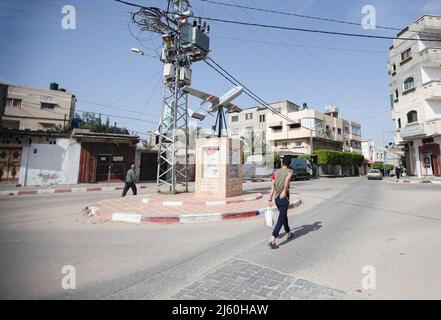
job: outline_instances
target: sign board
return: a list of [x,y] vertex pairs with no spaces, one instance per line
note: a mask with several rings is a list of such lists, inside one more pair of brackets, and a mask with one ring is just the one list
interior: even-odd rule
[[204,147],[203,150],[203,173],[202,177],[207,178],[218,179],[219,177],[220,155],[220,147],[218,146],[210,146],[208,147]]

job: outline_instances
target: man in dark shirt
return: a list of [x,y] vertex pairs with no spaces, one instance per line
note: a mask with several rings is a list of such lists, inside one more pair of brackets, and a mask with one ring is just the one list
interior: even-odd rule
[[125,185],[123,190],[122,197],[125,197],[130,187],[132,190],[133,195],[137,195],[137,190],[135,182],[136,182],[136,176],[135,169],[134,171],[135,166],[134,164],[131,165],[131,169],[129,169],[126,176]]

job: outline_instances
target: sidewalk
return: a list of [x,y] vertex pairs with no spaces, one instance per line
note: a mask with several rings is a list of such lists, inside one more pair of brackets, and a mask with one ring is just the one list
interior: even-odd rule
[[[107,191],[122,190],[124,187],[124,182],[114,182],[108,183],[102,182],[104,183],[91,183],[68,185],[59,185],[37,186],[17,187],[13,185],[0,185],[0,196],[10,196],[43,194],[60,193],[83,192],[92,192]],[[147,189],[156,187],[156,180],[151,182],[147,182],[137,183],[137,189]]]
[[386,177],[385,180],[387,182],[395,183],[416,184],[441,184],[441,177],[432,177],[434,176],[428,177],[424,177],[420,178],[415,176],[405,176],[407,177],[402,177],[399,179],[392,177]]

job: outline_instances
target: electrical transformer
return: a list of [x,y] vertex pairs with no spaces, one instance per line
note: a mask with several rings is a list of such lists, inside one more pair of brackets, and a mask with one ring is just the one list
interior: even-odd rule
[[189,50],[195,50],[199,51],[203,55],[207,55],[209,51],[209,38],[204,32],[200,30],[200,28],[196,26],[187,25],[180,28],[180,44],[182,48]]

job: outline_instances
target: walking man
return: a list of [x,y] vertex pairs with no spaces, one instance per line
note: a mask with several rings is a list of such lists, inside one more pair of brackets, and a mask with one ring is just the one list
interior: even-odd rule
[[293,172],[289,167],[290,163],[290,158],[285,156],[282,162],[282,168],[275,173],[274,180],[272,180],[272,184],[270,196],[269,201],[269,206],[272,207],[273,205],[273,198],[275,194],[275,203],[279,211],[278,219],[271,236],[267,244],[273,248],[277,247],[275,239],[278,238],[282,225],[287,235],[288,240],[292,238],[293,234],[292,234],[288,223],[288,219],[287,215],[290,202],[289,199],[289,188],[291,179]]
[[135,182],[136,182],[136,174],[134,169],[136,165],[132,164],[130,169],[128,171],[126,176],[125,185],[123,190],[122,197],[125,197],[130,187],[132,190],[133,195],[137,195],[137,190]]
[[399,166],[396,166],[395,171],[397,178],[398,179],[400,179],[401,169]]

